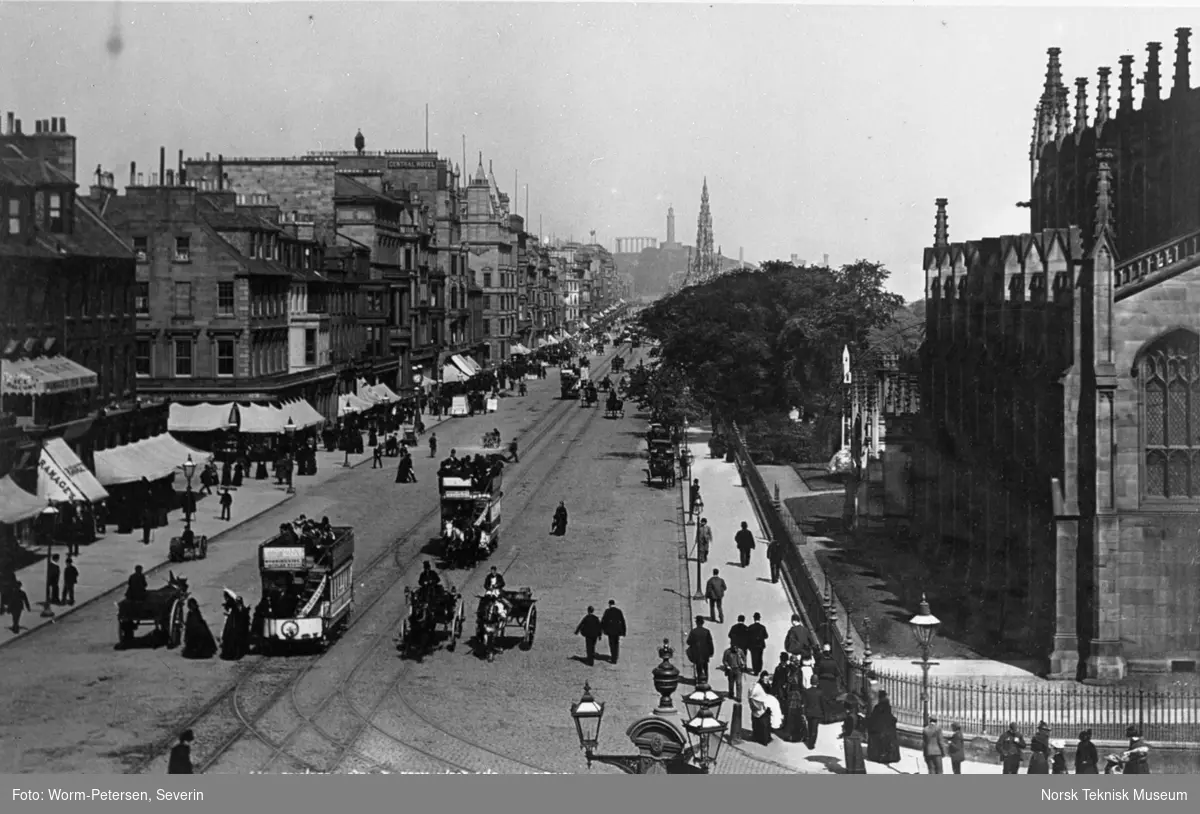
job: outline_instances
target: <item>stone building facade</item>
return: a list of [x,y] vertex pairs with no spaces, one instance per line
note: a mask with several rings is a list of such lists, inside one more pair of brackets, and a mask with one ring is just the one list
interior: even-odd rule
[[510,349],[517,341],[517,282],[518,234],[523,228],[523,220],[518,216],[510,216],[508,196],[500,192],[490,169],[485,172],[480,155],[479,164],[467,187],[463,228],[464,241],[467,247],[469,268],[475,282],[483,291],[483,334],[485,361],[495,364],[508,358]]
[[1118,110],[1109,107],[1108,68],[1101,68],[1095,119],[1089,124],[1085,80],[1078,80],[1074,117],[1061,78],[1058,50],[1051,48],[1046,87],[1038,107],[1032,154],[1031,233],[951,244],[945,200],[938,200],[934,245],[925,251],[927,339],[923,348],[921,450],[914,463],[915,521],[926,561],[942,564],[943,585],[970,622],[1045,661],[1051,676],[1118,680],[1131,671],[1193,671],[1200,654],[1200,434],[1200,163],[1193,148],[1200,131],[1200,91],[1189,88],[1187,30],[1180,29],[1173,90],[1161,99],[1157,43],[1150,43],[1141,107],[1133,108],[1132,57],[1123,57]]

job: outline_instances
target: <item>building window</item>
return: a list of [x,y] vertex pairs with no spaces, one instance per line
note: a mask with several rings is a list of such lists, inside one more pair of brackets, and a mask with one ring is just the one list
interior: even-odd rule
[[150,314],[149,293],[149,282],[137,282],[135,292],[135,310],[137,314]]
[[174,361],[174,375],[177,377],[191,377],[193,374],[193,343],[191,339],[176,339],[174,343],[175,358]]
[[185,282],[177,282],[175,285],[175,316],[190,316],[192,312],[191,309],[191,283]]
[[148,238],[144,236],[134,236],[132,240],[137,262],[142,263],[148,262]]
[[49,200],[48,207],[49,211],[48,220],[48,227],[51,232],[64,232],[63,205],[62,193],[53,192],[48,195]]
[[317,363],[317,332],[313,329],[306,329],[305,334],[305,366],[315,366]]
[[485,272],[483,275],[483,287],[488,288],[492,287],[492,276],[490,272]]
[[190,237],[176,237],[175,244],[175,262],[180,263],[186,263],[190,262]]
[[491,335],[491,320],[483,320],[483,332],[485,336]]
[[9,199],[7,208],[8,216],[8,233],[11,235],[16,235],[21,233],[21,204],[19,199]]
[[148,377],[152,375],[151,356],[151,344],[150,340],[136,339],[135,352],[135,374],[140,377]]
[[222,281],[218,283],[218,293],[217,314],[223,316],[232,316],[234,313],[234,283],[230,281]]
[[1140,364],[1143,393],[1143,421],[1145,445],[1145,465],[1144,494],[1150,498],[1177,500],[1200,498],[1200,338],[1188,331],[1176,331],[1156,342],[1145,354]]
[[483,298],[483,308],[490,310],[491,308],[491,295],[485,294]]
[[216,344],[217,354],[217,373],[218,377],[231,377],[235,375],[235,358],[234,341],[231,339],[218,339]]

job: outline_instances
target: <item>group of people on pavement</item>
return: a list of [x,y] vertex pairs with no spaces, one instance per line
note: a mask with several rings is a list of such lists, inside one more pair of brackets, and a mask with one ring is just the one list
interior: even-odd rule
[[620,652],[620,639],[627,635],[627,625],[623,612],[617,605],[615,600],[610,599],[602,617],[596,617],[594,606],[589,606],[585,615],[575,629],[575,634],[584,637],[586,652],[585,662],[589,666],[593,666],[596,658],[596,645],[602,635],[608,638],[609,650],[609,662],[614,665],[618,664]]

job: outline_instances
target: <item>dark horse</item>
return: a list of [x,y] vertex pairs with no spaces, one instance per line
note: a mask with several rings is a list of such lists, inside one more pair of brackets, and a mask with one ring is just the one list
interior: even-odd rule
[[437,602],[441,595],[440,586],[423,586],[415,591],[405,588],[410,600],[410,611],[406,621],[405,632],[397,643],[397,647],[405,656],[419,660],[432,649],[435,637],[437,618]]

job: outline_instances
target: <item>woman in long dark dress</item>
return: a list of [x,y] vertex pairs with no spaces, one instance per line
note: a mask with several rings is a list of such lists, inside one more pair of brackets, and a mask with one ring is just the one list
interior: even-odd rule
[[900,762],[900,754],[897,737],[897,720],[892,711],[889,698],[886,691],[881,691],[876,705],[867,719],[867,728],[868,738],[867,759],[875,762],[887,764]]
[[218,647],[211,631],[203,618],[197,601],[193,598],[188,600],[188,610],[185,626],[185,643],[182,655],[186,658],[195,659],[209,659],[217,653]]
[[1096,747],[1092,741],[1092,733],[1090,729],[1080,732],[1078,737],[1079,741],[1076,751],[1074,761],[1076,774],[1098,774],[1098,753]]
[[867,737],[866,722],[863,716],[859,714],[857,702],[846,701],[845,706],[845,716],[843,720],[842,732],[838,737],[844,741],[844,755],[846,774],[867,774],[863,751],[863,744]]
[[832,655],[830,646],[826,643],[814,666],[814,673],[818,680],[823,699],[825,712],[824,723],[828,724],[835,723],[841,718],[842,712],[837,701],[839,693],[837,667]]
[[1027,774],[1049,774],[1049,763],[1051,750],[1049,741],[1050,729],[1043,721],[1032,739],[1030,747],[1031,753]]

